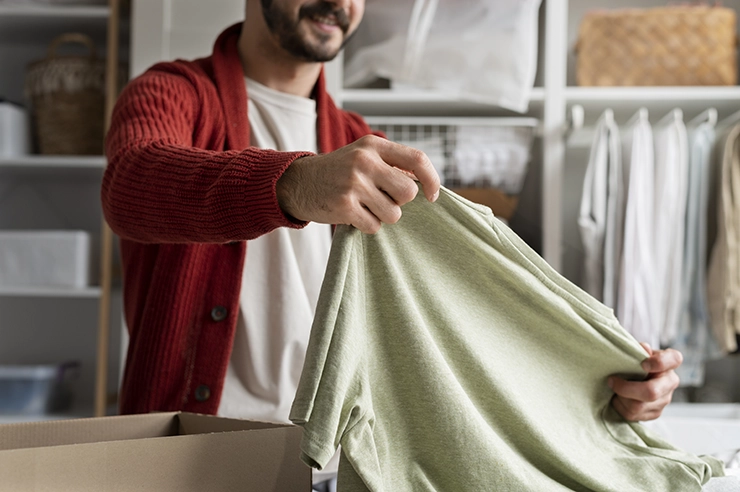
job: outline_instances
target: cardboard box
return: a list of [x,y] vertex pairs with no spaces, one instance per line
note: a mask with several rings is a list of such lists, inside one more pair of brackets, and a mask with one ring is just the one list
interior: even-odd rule
[[518,205],[518,196],[514,196],[508,195],[498,189],[490,188],[481,188],[471,187],[469,188],[451,188],[452,191],[465,198],[473,202],[481,204],[491,208],[495,216],[510,221]]
[[274,424],[176,412],[140,415],[0,425],[0,491],[55,491],[64,490],[105,492],[116,491],[187,491],[311,492],[311,470],[300,459],[301,428],[286,424]]

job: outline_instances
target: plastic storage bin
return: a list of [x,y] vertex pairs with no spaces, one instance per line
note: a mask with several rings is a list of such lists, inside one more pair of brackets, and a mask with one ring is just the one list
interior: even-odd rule
[[6,101],[0,100],[0,158],[9,158],[21,156],[29,154],[30,150],[30,129],[27,111],[21,107]]
[[9,366],[0,366],[0,415],[41,415],[65,411],[71,406],[73,395],[71,388],[71,381],[76,377],[78,369],[78,362],[69,362],[61,365]]
[[6,230],[0,232],[0,288],[31,287],[61,287],[84,288],[90,285],[93,263],[91,259],[91,235],[84,231],[16,231]]

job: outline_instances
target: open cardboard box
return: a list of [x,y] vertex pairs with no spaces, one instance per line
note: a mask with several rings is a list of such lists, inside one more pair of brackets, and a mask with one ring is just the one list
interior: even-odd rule
[[508,195],[498,189],[477,187],[463,188],[454,187],[450,190],[473,202],[484,205],[492,209],[495,216],[510,221],[518,205],[518,196]]
[[0,490],[12,492],[58,490],[93,491],[188,491],[311,492],[311,470],[300,459],[301,428],[285,424],[274,424],[175,412],[140,415],[0,425]]

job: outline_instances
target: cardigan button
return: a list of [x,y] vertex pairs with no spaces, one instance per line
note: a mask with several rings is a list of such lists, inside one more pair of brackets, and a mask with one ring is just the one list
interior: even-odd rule
[[207,401],[210,397],[211,393],[210,388],[206,385],[201,385],[196,388],[195,393],[195,397],[198,402],[203,402]]
[[217,322],[223,321],[228,316],[228,311],[225,307],[221,306],[217,306],[212,309],[210,314],[212,319]]

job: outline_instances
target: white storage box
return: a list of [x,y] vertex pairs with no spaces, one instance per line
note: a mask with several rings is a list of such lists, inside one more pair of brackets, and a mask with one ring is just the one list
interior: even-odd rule
[[23,287],[60,287],[83,288],[90,285],[92,276],[91,245],[91,235],[84,231],[48,231],[0,231],[0,287],[6,288]]
[[29,123],[27,111],[23,108],[14,104],[0,100],[0,158],[4,158],[15,157],[28,154],[30,150]]

